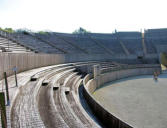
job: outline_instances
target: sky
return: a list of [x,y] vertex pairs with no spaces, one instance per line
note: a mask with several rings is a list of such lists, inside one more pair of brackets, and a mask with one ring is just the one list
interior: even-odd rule
[[14,29],[25,28],[30,29],[36,31],[43,30],[59,32],[65,32],[70,33],[77,29],[81,27],[89,31],[99,33],[112,33],[115,29],[118,31],[140,31],[145,29],[156,28],[167,28],[167,0],[0,0],[0,27],[4,28],[6,27],[10,27]]

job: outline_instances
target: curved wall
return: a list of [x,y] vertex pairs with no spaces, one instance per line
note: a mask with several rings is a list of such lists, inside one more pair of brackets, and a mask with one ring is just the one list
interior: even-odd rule
[[135,55],[121,55],[113,54],[115,55],[107,54],[66,54],[65,57],[65,61],[68,62],[86,61],[104,61],[109,60],[116,61],[122,63],[132,64],[143,63],[150,63],[148,64],[159,63],[159,58],[158,60],[159,56],[156,54],[149,54],[145,55],[143,59],[141,60],[137,58],[137,55],[133,54]]
[[21,72],[28,70],[45,66],[48,66],[56,64],[65,63],[65,59],[64,55],[60,54],[43,54],[25,53],[0,53],[0,79],[3,79],[3,72],[7,72],[8,77],[9,76],[14,74],[13,70],[11,70],[15,67],[17,67],[17,71],[18,73]]
[[87,101],[95,115],[100,119],[105,126],[112,128],[131,128],[133,127],[129,125],[125,122],[124,122],[116,117],[111,113],[110,113],[104,108],[103,107],[100,103],[93,98],[92,94],[97,88],[101,86],[105,83],[127,77],[141,75],[146,75],[153,74],[154,71],[161,70],[160,65],[155,65],[152,67],[128,69],[119,70],[102,74],[95,79],[91,79],[92,76],[89,74],[85,77],[83,81],[84,87],[84,95]]
[[[44,54],[26,53],[0,53],[0,79],[4,78],[3,77],[3,72],[7,72],[7,74],[8,76],[13,75],[13,70],[12,72],[13,67],[17,67],[18,71],[16,72],[20,72],[28,70],[35,68],[43,67],[44,66],[48,66],[56,64],[73,62],[90,61],[108,61],[110,60],[119,62],[124,63],[141,63],[141,61],[137,59],[138,58],[134,55],[125,56],[113,55],[115,56],[100,54],[88,54],[90,55],[84,54]],[[154,61],[153,62],[149,60],[151,60],[155,60],[158,58],[157,55],[153,54],[154,55],[149,55],[145,56],[145,60],[146,58],[150,63],[154,63]]]

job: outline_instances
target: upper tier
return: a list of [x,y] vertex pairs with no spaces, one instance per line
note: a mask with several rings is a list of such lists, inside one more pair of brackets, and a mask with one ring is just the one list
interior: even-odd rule
[[156,54],[160,52],[163,52],[167,50],[167,29],[147,29],[143,34],[140,32],[125,32],[103,33],[91,33],[73,34],[65,33],[49,32],[41,34],[40,33],[20,32],[16,32],[9,35],[10,39],[16,40],[21,44],[28,47],[36,52],[42,53],[61,54],[99,54],[120,55],[135,55],[152,54]]

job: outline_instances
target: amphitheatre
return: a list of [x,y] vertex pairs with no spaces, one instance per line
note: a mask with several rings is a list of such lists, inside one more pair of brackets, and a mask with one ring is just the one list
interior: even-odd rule
[[[166,70],[167,62],[167,28],[159,29],[147,29],[143,32],[131,31],[133,32],[120,31],[116,31],[112,33],[92,33],[88,32],[68,34],[70,33],[48,32],[43,32],[39,33],[24,31],[12,32],[0,31],[0,108],[0,127],[7,128],[94,128],[98,128],[102,127],[107,128],[166,128],[167,113],[166,109],[167,105],[167,97],[166,93],[167,87],[167,74]],[[156,73],[159,79],[154,79],[152,75]]]

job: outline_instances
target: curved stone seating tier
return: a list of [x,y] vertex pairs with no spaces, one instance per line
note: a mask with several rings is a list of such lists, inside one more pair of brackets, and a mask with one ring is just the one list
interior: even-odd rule
[[104,67],[108,66],[106,67],[111,66],[121,65],[119,63],[115,63],[111,61],[112,62],[103,62],[95,61],[91,61],[89,62],[85,62],[81,63],[83,62],[79,63],[81,62],[72,64],[77,67],[83,67],[81,66],[91,65],[100,64],[102,68],[103,67]]
[[165,28],[161,28],[163,29],[149,29],[145,30],[145,35],[150,36],[164,36],[165,34],[165,37],[167,33],[167,29]]
[[[67,36],[67,39],[66,36],[62,36],[62,35],[55,34],[58,38],[64,41],[72,46],[74,46],[72,47],[78,50],[69,51],[75,53],[81,53],[88,54],[87,50],[84,49],[78,45],[79,44],[74,43],[74,40],[70,40]],[[74,35],[74,37],[75,37],[75,36]]]
[[39,35],[41,34],[36,34],[36,36],[46,41],[50,41],[48,42],[55,44],[58,48],[62,49],[68,53],[82,53],[84,52],[80,51],[81,50],[72,45],[67,41],[64,40],[58,36],[57,36],[54,34],[51,35],[47,34]]
[[23,85],[21,89],[20,87],[20,90],[15,100],[11,110],[11,126],[12,128],[16,127],[45,127],[41,119],[38,111],[37,102],[36,98],[38,94],[38,91],[40,87],[41,86],[43,81],[49,76],[55,72],[55,70],[51,70],[53,71],[46,71],[46,72],[41,74],[37,81],[29,81],[24,87]]
[[[76,106],[78,106],[75,100],[73,99],[77,99],[72,97],[74,97],[72,92],[74,92],[74,90],[72,90],[72,86],[75,86],[74,83],[77,83],[78,80],[80,80],[79,78],[76,82],[77,77],[78,79],[76,72],[70,74],[64,78],[63,77],[65,83],[61,84],[57,81],[61,81],[62,80],[58,80],[62,78],[61,76],[55,83],[61,85],[58,87],[60,88],[55,91],[54,92],[54,98],[57,109],[60,111],[61,118],[62,116],[64,120],[69,126],[70,127],[88,127],[92,126],[87,122],[90,122],[86,119],[89,119],[84,117],[86,116],[83,116],[83,113],[81,113],[83,109],[80,109]],[[94,125],[95,126],[97,127],[98,126]],[[88,123],[83,123],[86,122]],[[80,76],[79,77],[80,79]],[[60,93],[62,94],[59,94]],[[70,104],[71,103],[73,104]]]
[[130,54],[134,54],[138,55],[139,53],[143,53],[142,43],[142,39],[121,39],[122,44],[123,43],[130,53]]
[[49,82],[49,84],[46,86],[42,86],[39,91],[38,100],[38,105],[39,111],[41,118],[43,121],[46,127],[51,127],[51,128],[56,126],[57,127],[68,128],[68,126],[65,122],[64,120],[59,113],[59,112],[54,102],[53,98],[53,94],[52,87]]
[[[22,88],[21,87],[20,92],[16,98],[16,99],[13,105],[11,115],[11,126],[12,128],[25,127],[44,127],[43,123],[40,118],[36,104],[36,102],[34,98],[35,96],[35,87],[37,83],[36,82],[32,82],[27,84]],[[41,80],[40,82],[42,82]]]
[[17,34],[17,38],[21,44],[22,42],[23,46],[24,44],[29,46],[32,47],[33,47],[33,49],[39,52],[50,53],[62,53],[62,52],[55,48],[45,42],[43,42],[34,37],[29,35],[23,34],[19,33],[21,34]]
[[116,39],[116,38],[115,34],[112,34],[108,33],[110,34],[104,33],[106,34],[100,33],[91,33],[87,35],[91,36],[92,38],[105,39]]
[[[39,91],[38,98],[38,106],[41,117],[46,127],[66,127],[64,128],[68,127],[59,114],[57,108],[56,110],[56,106],[54,105],[52,85],[51,82],[52,84],[52,79],[56,79],[60,76],[58,75],[62,76],[62,74],[67,74],[73,71],[69,67],[69,70],[66,66],[65,68],[60,68],[56,69],[54,73],[48,75],[45,79],[46,80],[48,80],[48,85],[44,86],[41,86]],[[49,121],[47,120],[50,119]]]
[[[47,67],[42,70],[31,77],[31,78],[36,76],[38,75],[37,81],[30,81],[24,86],[21,88],[16,98],[11,110],[11,122],[12,120],[11,126],[14,127],[29,127],[27,126],[34,127],[44,127],[44,125],[41,119],[38,111],[37,102],[36,98],[38,94],[38,91],[43,82],[47,79],[49,79],[58,72],[65,70],[69,69],[69,71],[72,67],[65,66],[67,67],[63,68],[64,65],[68,65],[69,64],[66,64],[62,65],[50,66],[48,69]],[[26,119],[29,119],[27,122]],[[30,80],[30,78],[28,79]]]
[[75,70],[75,68],[74,68],[70,66],[71,67],[67,67],[55,69],[55,70],[54,74],[52,73],[47,76],[44,80],[45,81],[49,81],[51,78],[52,80],[52,76],[53,78],[55,74],[62,72],[66,73],[67,74]]
[[[50,79],[51,83],[54,83],[52,82],[55,81],[57,82],[54,82],[60,85],[62,85],[62,88],[64,84],[68,82],[67,80],[64,80],[68,78],[68,79],[72,79],[70,78],[77,74],[78,73],[74,72],[73,73],[71,72],[75,70],[67,69],[69,70],[67,70],[60,72],[54,76],[52,77],[55,79],[52,81],[51,80],[48,74],[48,79]],[[44,93],[41,94],[39,90],[39,96],[40,94],[39,99],[39,103],[41,98],[42,102],[44,100],[42,100],[45,96],[46,95],[41,95]],[[69,89],[65,87],[61,89],[65,91],[61,92],[64,93],[66,92],[63,92],[68,90]],[[59,124],[60,126],[64,126],[65,125],[66,127],[65,123],[62,122],[62,125],[61,125],[60,121]],[[50,85],[49,83],[47,88],[47,86],[44,86],[44,88],[46,88],[50,89]],[[44,114],[44,111],[42,111],[41,114],[42,115]],[[42,119],[45,120],[46,119],[46,121],[48,118],[47,119],[46,118],[48,116],[45,116],[45,118],[45,119]],[[73,121],[74,126],[79,123],[77,123],[75,124]],[[39,109],[41,106],[42,105],[39,105]],[[72,115],[76,117],[74,118],[78,118],[74,115]],[[53,122],[51,123],[53,126]],[[44,92],[44,91],[45,90],[41,91]],[[48,103],[49,102],[45,103],[48,104]],[[52,119],[54,117],[53,115]],[[59,116],[60,118],[62,117],[60,116]],[[47,125],[48,127],[49,127],[49,125]],[[60,83],[63,82],[62,84]],[[47,79],[46,77],[45,79]],[[42,86],[41,88],[43,88]],[[71,115],[70,113],[69,115]],[[41,116],[43,117],[44,117],[44,116]],[[51,126],[50,124],[50,128]]]
[[75,72],[69,75],[69,76],[65,78],[63,86],[69,87],[72,83],[69,82],[74,80],[73,79],[75,76],[76,78],[77,72]]
[[[79,96],[78,89],[80,84],[78,83],[81,83],[82,80],[80,75],[77,75],[75,81],[73,83],[72,90],[74,90],[75,94],[78,96]],[[78,98],[79,98],[80,97],[78,97]]]
[[147,47],[148,53],[156,53],[157,51],[156,52],[156,47],[159,45],[167,45],[166,43],[167,41],[167,36],[166,38],[167,33],[167,29],[147,29],[149,30],[145,30],[145,36],[144,34],[145,40],[145,42]]
[[156,49],[152,42],[146,39],[145,38],[145,42],[147,49],[147,53],[153,54],[151,53],[156,53]]
[[74,70],[72,69],[73,70],[68,70],[59,74],[58,75],[56,79],[55,78],[56,84],[58,84],[59,86],[63,86],[64,83],[66,78],[67,77],[72,74]]
[[47,68],[37,73],[32,76],[31,77],[32,81],[34,78],[35,80],[38,79],[41,74],[47,72],[45,71],[50,71],[56,69],[60,68],[59,69],[60,71],[61,67],[63,69],[69,69],[75,67],[71,65],[73,64],[60,64],[58,65],[50,67],[52,68]]
[[77,95],[74,95],[74,89],[73,91],[71,86],[73,85],[74,87],[73,80],[74,82],[77,77],[73,74],[73,77],[72,74],[70,78],[69,76],[69,79],[65,86],[68,86],[70,88],[70,92],[66,95],[66,97],[73,111],[77,117],[82,123],[83,126],[86,127],[93,127],[91,123],[90,121],[89,123],[89,119],[85,117],[85,116],[82,111],[83,110],[79,108],[81,107],[77,104],[79,104],[78,100],[76,100],[75,96]]
[[[109,34],[95,33],[74,34],[60,33],[51,32],[43,34],[35,33],[20,33],[15,32],[17,33],[9,34],[6,33],[6,38],[8,34],[9,38],[7,40],[3,39],[0,39],[0,41],[6,42],[8,40],[12,41],[11,42],[11,46],[12,48],[12,43],[18,42],[16,44],[21,45],[19,46],[24,47],[26,51],[30,51],[30,50],[26,50],[26,46],[29,49],[33,50],[36,52],[46,53],[77,54],[75,53],[82,54],[112,54],[125,55],[134,54],[138,55],[143,54],[143,49],[144,47],[142,43],[142,33],[140,32],[117,32]],[[149,54],[154,54],[158,53],[153,49],[158,45],[166,45],[167,38],[166,37],[166,29],[156,29],[154,30],[150,29],[145,31],[144,36],[145,45]],[[21,46],[22,43],[23,46]]]
[[[11,105],[6,107],[7,109],[7,116],[8,128],[12,127],[11,126],[11,108],[13,105],[16,97],[19,92],[19,88],[25,85],[26,85],[26,84],[30,79],[32,75],[36,74],[36,73],[46,69],[54,67],[55,66],[47,66],[49,67],[44,67],[31,70],[27,71],[17,74],[18,86],[17,88],[16,86],[15,79],[14,75],[9,77],[8,77],[9,93],[10,103]],[[5,91],[5,83],[3,78],[0,82],[0,91]]]
[[[18,45],[13,44],[15,45],[8,44],[0,43],[1,47],[3,47],[9,50],[12,49],[10,50],[15,50],[15,51],[19,50],[26,51],[26,49],[25,48]],[[1,46],[1,44],[2,44],[2,45]]]
[[[65,95],[66,95],[65,92],[66,88],[61,86],[59,86],[61,87],[57,90],[53,92],[54,100],[56,107],[60,115],[64,120],[66,124],[70,127],[82,127],[81,122],[80,122],[72,111],[70,107],[69,106],[68,102]],[[55,84],[57,83],[56,81]]]
[[76,38],[72,39],[74,40],[74,44],[75,43],[81,47],[85,50],[90,54],[99,54],[106,53],[103,48],[98,45],[88,37],[79,37],[81,38]]
[[79,119],[82,123],[84,127],[99,127],[94,123],[93,122],[89,117],[88,119],[88,116],[84,111],[80,104],[79,100],[79,96],[78,93],[74,93],[77,92],[78,92],[78,88],[81,83],[82,80],[81,79],[80,80],[81,76],[78,76],[75,72],[71,74],[67,77],[66,78],[63,85],[64,86],[69,88],[69,92],[67,94],[66,92],[66,97],[74,113]]
[[123,49],[120,44],[120,42],[116,39],[103,39],[93,38],[96,40],[100,43],[101,43],[106,47],[111,50],[114,54],[125,54]]
[[[111,67],[118,64],[111,62],[105,62],[91,61],[89,62],[82,62],[62,64],[35,69],[34,68],[35,72],[29,74],[29,76],[24,78],[24,74],[17,79],[23,78],[22,82],[19,80],[22,84],[15,93],[13,97],[14,99],[12,102],[11,107],[8,111],[10,116],[8,115],[9,121],[11,117],[11,128],[20,127],[52,127],[56,126],[61,127],[99,127],[89,116],[85,111],[82,106],[80,102],[78,89],[82,81],[81,77],[75,68],[81,66],[92,66],[95,64],[99,64],[103,67]],[[12,77],[13,83],[15,83],[13,75]],[[25,82],[23,80],[26,78]],[[52,120],[48,120],[48,118],[51,119]],[[9,124],[10,126],[10,121]]]
[[[74,45],[79,47],[86,52],[91,54],[92,53],[96,54],[97,53],[105,53],[104,49],[99,46],[93,41],[88,37],[86,36],[82,36],[80,37],[71,35],[71,36],[64,34],[63,35],[55,33],[57,34],[55,35],[58,35],[62,38],[70,42]],[[82,52],[81,50],[80,52]]]
[[[6,51],[7,52],[32,52],[26,48],[25,47],[18,44],[17,43],[10,40],[4,37],[1,37],[0,35],[0,47],[3,47]],[[3,51],[1,52],[6,52],[4,51]]]

